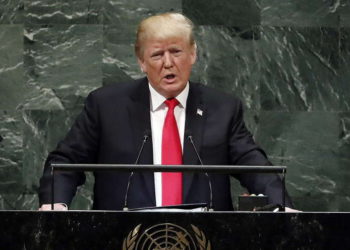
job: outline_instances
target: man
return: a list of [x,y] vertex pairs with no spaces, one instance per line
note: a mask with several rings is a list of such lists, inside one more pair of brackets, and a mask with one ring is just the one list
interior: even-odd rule
[[[50,163],[80,163],[133,164],[145,135],[150,135],[139,160],[139,164],[199,164],[199,160],[195,153],[193,145],[186,137],[191,136],[205,165],[270,165],[264,152],[255,144],[251,135],[244,125],[242,105],[239,100],[199,84],[189,82],[192,66],[196,61],[196,45],[193,35],[193,23],[188,19],[179,13],[166,13],[150,17],[142,21],[138,29],[135,50],[140,67],[147,77],[133,82],[103,87],[92,92],[86,99],[85,107],[66,137],[49,156],[45,164],[44,174],[40,182],[39,198],[42,211],[49,209],[50,195]],[[183,173],[134,173],[128,194],[128,207],[132,208],[193,203],[210,203],[210,193],[207,176],[203,174]],[[129,173],[116,173],[96,172],[95,177],[93,209],[114,210],[122,209],[129,177]],[[243,174],[235,176],[251,193],[262,193],[268,195],[270,203],[282,203],[281,190],[282,186],[280,178],[276,175]],[[65,204],[69,206],[78,186],[84,183],[85,177],[83,173],[60,173],[55,179],[55,209],[64,208]],[[215,210],[232,210],[229,176],[210,174],[213,198],[213,206]],[[291,207],[291,200],[287,197],[287,205]]]

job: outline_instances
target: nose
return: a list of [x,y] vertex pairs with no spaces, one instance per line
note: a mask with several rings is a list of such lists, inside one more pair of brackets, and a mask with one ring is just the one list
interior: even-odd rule
[[164,55],[164,67],[167,68],[171,68],[173,65],[173,60],[171,54],[169,52],[165,52]]

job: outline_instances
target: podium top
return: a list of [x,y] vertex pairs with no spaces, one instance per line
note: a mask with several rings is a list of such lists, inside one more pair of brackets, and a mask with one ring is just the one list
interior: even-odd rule
[[53,172],[56,171],[110,171],[133,172],[141,172],[145,171],[154,172],[193,172],[222,173],[231,174],[254,173],[286,173],[287,167],[285,166],[242,166],[220,165],[150,165],[118,164],[70,164],[52,163],[51,166]]

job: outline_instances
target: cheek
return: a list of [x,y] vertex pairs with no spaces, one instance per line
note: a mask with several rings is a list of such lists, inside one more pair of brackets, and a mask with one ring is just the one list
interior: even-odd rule
[[188,61],[184,61],[186,62],[182,62],[180,65],[180,68],[183,73],[187,75],[187,74],[191,72],[192,66],[192,64]]
[[162,68],[157,65],[151,64],[153,65],[147,65],[147,72],[144,73],[148,73],[146,74],[154,80],[152,81],[159,81],[161,79],[162,73]]
[[151,62],[153,63],[148,63],[147,67],[149,71],[157,72],[161,70],[161,66],[159,62]]

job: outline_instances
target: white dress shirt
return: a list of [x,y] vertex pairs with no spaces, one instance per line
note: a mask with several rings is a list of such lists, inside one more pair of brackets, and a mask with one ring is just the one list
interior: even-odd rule
[[[161,95],[149,84],[150,94],[150,116],[152,132],[153,154],[153,164],[162,164],[161,154],[162,156],[162,138],[163,126],[164,122],[168,109],[168,108],[164,102],[167,99]],[[177,124],[179,132],[182,149],[183,151],[184,132],[185,128],[186,112],[186,104],[189,91],[189,84],[187,83],[185,88],[179,95],[175,97],[180,103],[175,107],[174,112],[175,117]],[[162,206],[162,177],[161,172],[155,172],[154,175],[155,186],[156,206]]]

